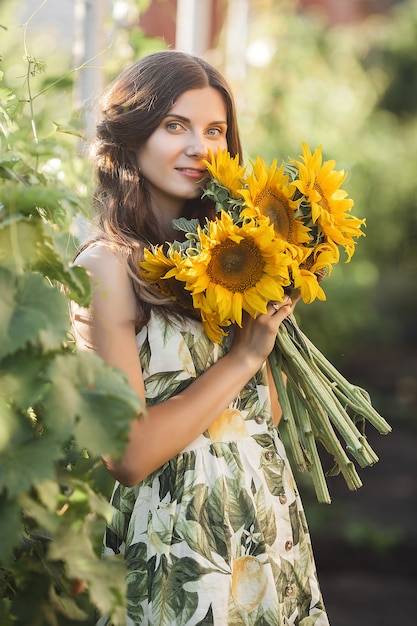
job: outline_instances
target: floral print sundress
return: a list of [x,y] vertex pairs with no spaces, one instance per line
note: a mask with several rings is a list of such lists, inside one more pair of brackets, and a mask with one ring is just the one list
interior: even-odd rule
[[[127,594],[128,612],[126,626],[329,626],[319,587],[306,520],[285,451],[272,418],[265,366],[243,389],[235,400],[205,432],[179,454],[136,486],[128,488],[116,483],[111,501],[116,510],[112,523],[106,530],[104,555],[123,554],[128,568]],[[143,370],[148,407],[161,402],[181,391],[225,353],[229,338],[221,345],[211,343],[199,321],[167,322],[154,310],[149,322],[136,336]],[[100,619],[98,625],[109,624],[105,617]]]

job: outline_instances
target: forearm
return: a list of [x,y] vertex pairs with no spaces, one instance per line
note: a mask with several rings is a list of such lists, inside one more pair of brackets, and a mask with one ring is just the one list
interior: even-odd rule
[[123,458],[119,463],[106,459],[106,465],[111,474],[124,485],[135,485],[178,453],[201,434],[236,397],[244,386],[263,364],[258,360],[246,355],[242,357],[232,352],[224,356],[181,393],[149,409],[146,415],[140,417],[132,423],[130,438]]

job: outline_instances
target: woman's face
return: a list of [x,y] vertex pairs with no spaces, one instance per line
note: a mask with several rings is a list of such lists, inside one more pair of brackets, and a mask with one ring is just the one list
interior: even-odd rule
[[166,223],[180,215],[185,201],[199,196],[201,192],[201,184],[207,172],[202,160],[208,158],[210,149],[215,155],[219,149],[227,149],[227,118],[226,105],[220,92],[210,86],[205,88],[188,90],[181,95],[161,123],[141,148],[137,152],[137,160],[141,173],[141,178],[146,179],[146,187],[150,194],[153,209],[157,217]]

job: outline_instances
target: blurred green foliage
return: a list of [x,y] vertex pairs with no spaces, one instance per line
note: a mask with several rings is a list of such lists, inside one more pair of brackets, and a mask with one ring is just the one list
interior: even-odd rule
[[258,64],[255,54],[244,84],[238,85],[239,100],[242,106],[241,123],[247,155],[252,158],[258,153],[268,160],[299,156],[303,140],[313,148],[322,144],[324,160],[335,159],[337,168],[350,172],[344,188],[356,203],[352,211],[356,216],[366,218],[366,237],[358,241],[357,250],[350,264],[341,263],[324,283],[328,301],[298,307],[297,315],[305,332],[346,375],[371,391],[377,405],[389,420],[402,419],[412,425],[417,415],[417,332],[415,322],[417,306],[417,182],[417,1],[409,0],[398,4],[385,14],[370,16],[361,23],[332,25],[316,13],[300,12],[298,2],[254,1],[249,38],[248,57],[256,49],[266,51],[266,62]]
[[81,149],[84,129],[81,112],[73,109],[74,72],[68,52],[48,49],[48,30],[32,37],[31,18],[20,28],[12,18],[19,7],[7,2],[1,6],[2,58],[0,69],[0,541],[0,623],[5,626],[66,626],[95,623],[95,612],[110,615],[114,625],[126,623],[126,569],[122,559],[101,560],[101,547],[105,523],[113,516],[108,500],[112,482],[101,461],[101,454],[117,457],[123,452],[130,424],[143,407],[122,373],[108,366],[95,354],[76,351],[71,333],[69,299],[84,307],[90,302],[90,284],[84,269],[71,265],[78,243],[73,230],[79,215],[88,212],[91,169]]

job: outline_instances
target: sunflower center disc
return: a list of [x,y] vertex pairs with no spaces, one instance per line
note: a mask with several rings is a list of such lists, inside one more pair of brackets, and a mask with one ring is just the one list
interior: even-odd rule
[[232,292],[242,292],[256,285],[263,275],[264,261],[259,249],[254,242],[249,239],[243,239],[239,244],[229,240],[225,241],[212,250],[211,260],[208,266],[207,270],[210,277],[214,282],[221,285],[226,289]]
[[263,193],[260,193],[256,199],[256,203],[262,214],[270,219],[270,223],[274,226],[274,230],[286,241],[290,241],[291,233],[291,222],[288,202],[286,197],[277,194],[270,190],[268,190]]

